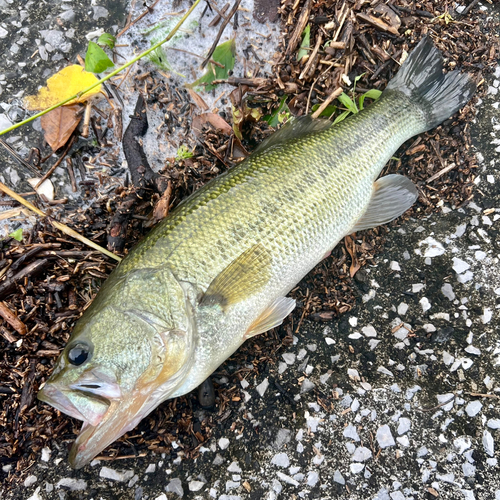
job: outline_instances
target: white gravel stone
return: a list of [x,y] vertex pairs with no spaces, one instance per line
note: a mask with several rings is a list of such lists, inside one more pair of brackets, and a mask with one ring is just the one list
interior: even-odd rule
[[408,436],[404,435],[403,436],[397,437],[396,440],[400,445],[404,447],[408,447],[410,446],[410,442]]
[[64,487],[68,488],[72,491],[82,491],[87,489],[87,483],[83,479],[67,478],[62,478],[56,483],[56,488]]
[[452,393],[445,393],[447,394],[436,395],[439,405],[443,404],[443,406],[441,406],[441,410],[445,411],[449,411],[453,408],[454,404],[455,395]]
[[359,381],[360,380],[360,376],[358,371],[355,369],[349,368],[347,371],[348,377],[355,381]]
[[355,441],[359,441],[360,439],[357,431],[355,426],[353,425],[348,425],[348,426],[344,428],[343,435],[346,438],[351,439]]
[[437,241],[433,237],[429,237],[424,240],[419,242],[419,246],[424,246],[424,251],[419,250],[423,257],[434,257],[445,254],[445,249],[442,244]]
[[120,482],[126,482],[131,479],[134,475],[134,470],[117,470],[106,467],[102,467],[102,468],[99,474],[100,477]]
[[461,493],[463,494],[464,500],[476,500],[476,498],[473,491],[471,490],[460,489]]
[[362,447],[357,447],[354,453],[351,458],[352,461],[357,462],[364,462],[368,460],[372,457],[372,453],[370,449],[360,446]]
[[495,429],[500,429],[500,419],[492,418],[487,421],[487,426],[492,429],[497,430]]
[[470,269],[470,264],[469,264],[463,260],[455,257],[453,257],[453,264],[452,266],[454,270],[457,274],[461,274],[467,270]]
[[436,474],[436,478],[440,481],[441,481],[452,484],[455,482],[455,476],[453,473],[450,473],[446,474],[442,474],[444,475]]
[[446,283],[442,285],[441,291],[445,297],[449,299],[451,301],[453,301],[456,297],[451,284],[447,283]]
[[50,459],[51,450],[47,447],[43,447],[41,451],[41,460],[45,462],[48,462]]
[[425,312],[431,308],[431,304],[428,298],[426,297],[422,297],[419,302],[422,308],[423,312]]
[[153,473],[156,471],[156,465],[154,464],[149,464],[146,470],[145,471],[146,474]]
[[453,441],[453,445],[454,447],[457,451],[457,453],[461,455],[463,452],[471,447],[471,441],[469,437],[468,436],[466,437],[462,436],[457,438]]
[[388,425],[383,425],[378,428],[376,435],[377,442],[382,449],[396,445],[390,429]]
[[354,474],[359,474],[364,468],[364,464],[360,463],[352,463],[350,466],[351,473]]
[[304,379],[301,386],[300,391],[301,395],[302,394],[309,392],[314,389],[315,385],[313,382],[308,379]]
[[284,360],[288,365],[292,365],[295,361],[296,357],[296,355],[292,353],[285,353],[281,355]]
[[470,354],[479,356],[481,353],[480,349],[477,348],[471,345],[468,346],[468,347],[464,349],[465,351],[466,352]]
[[409,305],[403,302],[401,302],[398,306],[397,311],[398,315],[403,316],[407,313],[409,306]]
[[345,485],[345,480],[339,470],[335,470],[333,478],[334,482],[339,483],[337,484]]
[[256,385],[256,389],[260,396],[263,397],[269,385],[269,381],[267,377],[257,386]]
[[391,500],[406,500],[406,498],[404,494],[400,491],[393,491],[395,492],[391,492],[390,495]]
[[190,491],[195,492],[201,490],[205,485],[205,483],[201,481],[195,480],[189,482],[188,487]]
[[277,476],[283,481],[294,486],[299,486],[300,483],[291,477],[281,472],[277,472]]
[[319,480],[319,473],[316,471],[309,471],[307,477],[307,485],[311,487],[315,487]]
[[362,332],[365,336],[370,338],[378,336],[377,335],[377,333],[374,327],[370,324],[361,329]]
[[494,442],[493,438],[491,434],[488,430],[484,430],[483,435],[482,441],[486,454],[487,454],[492,457],[494,456]]
[[483,324],[486,324],[490,322],[493,316],[493,311],[489,308],[484,308],[483,311],[483,315],[481,316],[481,320]]
[[382,366],[379,366],[377,370],[378,372],[386,375],[392,377],[394,376],[394,374],[386,368]]
[[36,482],[37,481],[37,477],[34,475],[29,475],[24,481],[24,487],[28,488],[29,487],[33,486]]
[[225,438],[220,438],[218,443],[221,450],[227,449],[230,443],[229,439]]
[[391,261],[390,264],[390,269],[394,271],[401,271],[401,268],[398,262],[396,261]]
[[482,404],[479,400],[475,400],[468,403],[465,409],[466,412],[469,417],[473,417],[477,415],[481,410],[483,405]]
[[409,431],[411,427],[411,423],[410,419],[403,417],[402,416],[399,420],[398,430],[397,428],[398,435],[400,435],[404,434]]
[[474,476],[476,471],[476,467],[472,464],[466,461],[462,466],[462,470],[465,477],[470,477]]
[[238,462],[234,461],[233,461],[228,468],[228,471],[231,472],[237,473],[241,473],[242,471],[238,464]]
[[278,453],[272,458],[271,463],[277,466],[282,467],[284,468],[289,467],[290,463],[289,456],[285,453]]

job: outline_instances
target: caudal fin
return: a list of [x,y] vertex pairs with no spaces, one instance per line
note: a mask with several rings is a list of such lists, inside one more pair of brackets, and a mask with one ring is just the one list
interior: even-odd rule
[[409,55],[397,74],[387,85],[386,90],[400,91],[406,95],[422,109],[425,115],[426,123],[426,130],[432,129],[451,116],[468,102],[476,90],[476,85],[467,74],[463,74],[458,71],[443,73],[443,61],[441,53],[433,44],[430,38],[426,36]]

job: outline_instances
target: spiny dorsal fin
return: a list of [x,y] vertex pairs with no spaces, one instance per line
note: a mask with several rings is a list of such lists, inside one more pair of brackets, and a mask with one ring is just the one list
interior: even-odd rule
[[269,282],[271,269],[271,256],[261,244],[256,244],[247,250],[237,258],[215,278],[209,286],[200,302],[200,306],[219,305],[223,310],[230,305],[241,301],[258,292]]
[[251,325],[245,336],[245,340],[254,336],[265,332],[282,324],[284,318],[290,314],[296,305],[296,301],[293,299],[285,297],[278,297]]
[[329,128],[333,123],[327,119],[312,119],[310,114],[302,117],[297,117],[289,121],[278,130],[260,144],[254,152],[255,153],[259,153],[271,147],[282,144],[289,140],[301,138],[310,133],[323,131]]
[[351,233],[385,224],[398,217],[411,207],[418,197],[418,192],[414,184],[407,178],[403,176],[395,174],[391,174],[381,178],[375,182],[371,200],[365,212],[352,229]]

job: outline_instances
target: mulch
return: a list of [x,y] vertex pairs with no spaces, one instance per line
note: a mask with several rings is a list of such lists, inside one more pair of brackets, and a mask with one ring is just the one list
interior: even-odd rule
[[[427,33],[444,55],[446,71],[459,68],[471,74],[479,84],[478,97],[484,90],[483,79],[496,64],[500,48],[495,26],[474,0],[462,15],[453,11],[451,2],[436,0],[352,1],[284,0],[278,13],[276,2],[270,2],[269,17],[280,15],[283,24],[281,44],[272,77],[232,77],[228,80],[235,88],[230,100],[245,113],[241,141],[226,129],[203,123],[197,135],[197,145],[194,157],[170,161],[161,173],[163,181],[150,186],[158,180],[156,174],[138,187],[133,182],[117,187],[110,180],[119,168],[110,168],[107,174],[86,172],[77,186],[90,200],[103,185],[113,187],[86,210],[66,204],[43,206],[55,217],[100,245],[127,250],[150,229],[152,222],[162,217],[186,196],[234,164],[271,132],[264,122],[250,120],[252,108],[264,116],[277,108],[284,97],[293,116],[310,112],[340,86],[348,93],[356,76],[356,96],[370,89],[383,89],[398,69],[400,60]],[[20,243],[12,239],[2,241],[0,251],[0,399],[0,465],[13,464],[9,471],[0,474],[9,488],[23,479],[40,456],[41,448],[71,445],[81,424],[36,399],[36,393],[48,376],[78,317],[89,304],[102,283],[116,265],[114,261],[55,231],[47,221],[38,220]],[[192,458],[210,437],[215,426],[231,425],[231,416],[240,405],[239,381],[263,372],[277,360],[276,353],[291,342],[305,318],[317,321],[334,320],[358,303],[363,285],[363,266],[370,263],[382,249],[388,228],[382,227],[347,238],[291,292],[299,306],[283,326],[247,342],[215,375],[227,378],[231,383],[216,387],[216,406],[200,421],[194,414],[200,407],[196,397],[190,394],[164,403],[134,429],[103,452],[104,459],[144,456],[150,451],[166,453],[169,459],[180,453]],[[413,210],[403,218],[427,215],[447,203],[458,208],[470,202],[479,191],[473,183],[478,166],[471,148],[470,124],[474,116],[474,101],[439,127],[407,142],[382,172],[405,174],[417,184],[421,195]],[[137,89],[142,92],[146,105],[176,116],[180,125],[189,129],[196,106],[190,102],[188,93],[166,86],[160,73],[154,70],[133,75]],[[91,122],[97,146],[72,153],[72,164],[77,168],[96,157],[105,158],[108,144],[115,142],[111,120],[101,111]],[[303,30],[310,24],[310,46],[307,56],[298,63],[297,56]],[[219,116],[231,125],[231,107],[220,108]],[[126,221],[119,217],[128,202]],[[173,451],[171,441],[179,443],[181,448]]]

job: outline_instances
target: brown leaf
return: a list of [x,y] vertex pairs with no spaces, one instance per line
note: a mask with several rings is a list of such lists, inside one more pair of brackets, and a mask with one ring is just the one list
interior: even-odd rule
[[223,133],[229,135],[232,133],[232,129],[230,125],[220,116],[216,114],[212,113],[205,113],[194,117],[192,121],[192,128],[196,136],[201,136],[203,133],[203,125],[210,125],[217,130],[219,130]]
[[44,132],[45,139],[52,149],[54,151],[64,146],[78,125],[83,116],[76,113],[80,110],[81,106],[77,104],[67,106],[61,106],[42,116],[41,121],[41,125]]
[[357,16],[359,19],[371,25],[380,30],[389,32],[396,35],[399,35],[398,29],[396,27],[389,25],[381,20],[381,19],[376,17],[372,15],[368,15],[363,13],[358,13]]
[[350,268],[350,276],[352,279],[361,266],[358,261],[356,253],[356,245],[354,240],[349,236],[345,236],[345,245],[346,249],[351,257],[352,261]]
[[209,109],[208,105],[205,102],[201,96],[192,89],[188,88],[187,90],[195,104],[203,111],[205,111]]

